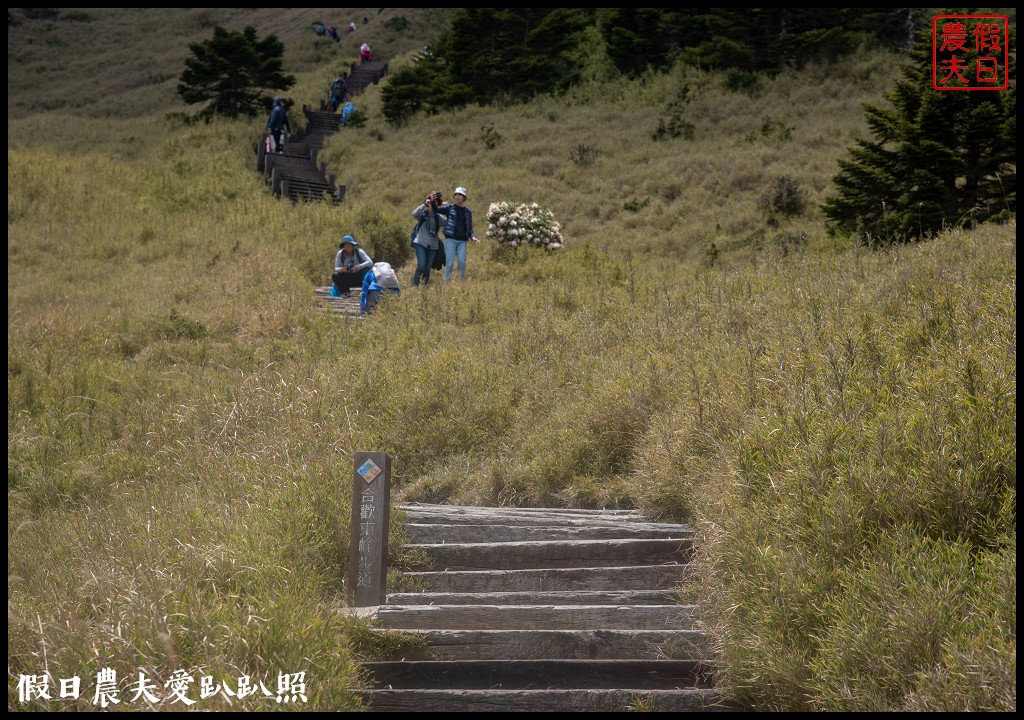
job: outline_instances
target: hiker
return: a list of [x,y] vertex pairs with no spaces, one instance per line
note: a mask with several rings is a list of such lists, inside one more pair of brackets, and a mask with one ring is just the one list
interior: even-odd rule
[[268,119],[267,128],[268,133],[274,137],[274,148],[277,154],[283,154],[284,150],[284,146],[283,142],[285,133],[287,130],[287,139],[291,139],[292,134],[286,111],[286,102],[284,98],[276,98],[270,115]]
[[356,31],[356,24],[354,21],[349,24],[347,32],[351,33]]
[[400,296],[400,291],[397,276],[390,264],[386,262],[377,262],[365,274],[362,285],[362,291],[360,299],[360,316],[374,312],[379,302],[382,291],[386,291],[393,294],[397,297]]
[[347,92],[347,73],[342,72],[338,74],[330,89],[330,111],[334,112],[341,108]]
[[348,102],[343,109],[342,114],[342,118],[341,125],[346,126],[350,124],[352,114],[359,110],[350,102]]
[[332,275],[332,289],[330,295],[334,297],[351,297],[351,288],[361,288],[366,273],[373,264],[372,259],[359,246],[352,235],[346,235],[341,240],[334,264],[334,271]]
[[446,218],[442,231],[445,238],[444,248],[446,257],[444,276],[445,283],[449,283],[456,258],[458,262],[459,280],[464,279],[467,251],[467,244],[470,239],[476,244],[480,243],[473,230],[471,210],[465,204],[468,197],[468,192],[465,187],[460,186],[455,188],[453,195],[453,203],[438,207],[437,212]]
[[412,287],[419,286],[421,279],[424,285],[429,284],[431,270],[434,264],[435,256],[440,249],[443,254],[444,250],[438,238],[438,232],[440,228],[440,217],[436,209],[443,205],[442,193],[435,191],[427,195],[423,203],[412,211],[412,216],[417,219],[417,224],[412,233],[412,243],[416,254],[417,264],[412,281]]
[[314,31],[317,36],[324,36],[326,32],[326,27],[322,21],[318,21],[314,26]]
[[341,38],[337,30],[334,26],[327,27],[327,35],[337,42],[341,42]]
[[364,42],[360,48],[360,54],[361,62],[365,63],[372,60],[372,52],[369,44]]

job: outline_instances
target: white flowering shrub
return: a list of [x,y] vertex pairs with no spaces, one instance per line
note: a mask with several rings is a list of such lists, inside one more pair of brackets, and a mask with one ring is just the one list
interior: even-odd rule
[[563,247],[560,225],[555,221],[552,213],[534,203],[530,204],[506,202],[499,202],[489,205],[487,216],[488,225],[486,235],[500,243],[512,248],[527,244],[542,247],[549,251],[557,250]]

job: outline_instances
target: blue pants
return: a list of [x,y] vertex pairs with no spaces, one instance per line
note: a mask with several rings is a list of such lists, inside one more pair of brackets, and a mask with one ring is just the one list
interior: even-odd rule
[[434,258],[436,254],[437,250],[427,248],[419,244],[414,244],[417,261],[417,266],[414,272],[412,283],[413,286],[418,286],[422,277],[424,285],[429,284],[430,274]]
[[444,274],[444,281],[449,283],[456,259],[458,260],[458,275],[460,280],[464,278],[467,253],[467,241],[450,238],[446,238],[445,242],[446,262]]

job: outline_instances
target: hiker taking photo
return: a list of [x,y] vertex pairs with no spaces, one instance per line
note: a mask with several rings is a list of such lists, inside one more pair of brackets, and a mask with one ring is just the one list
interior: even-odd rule
[[418,221],[412,233],[412,244],[416,254],[417,264],[412,281],[412,286],[419,286],[421,279],[424,285],[429,284],[431,269],[435,267],[437,252],[444,253],[444,249],[439,240],[438,235],[441,225],[441,219],[438,211],[438,207],[444,207],[442,195],[439,191],[433,191],[427,195],[423,203],[412,211],[412,216]]

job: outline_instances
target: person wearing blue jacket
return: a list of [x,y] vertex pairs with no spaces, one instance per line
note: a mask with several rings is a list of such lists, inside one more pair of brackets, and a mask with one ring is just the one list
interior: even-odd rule
[[342,111],[342,119],[341,124],[344,126],[348,126],[352,122],[351,118],[352,114],[358,111],[358,109],[352,102],[348,102],[344,107]]
[[276,152],[280,154],[284,153],[283,146],[284,134],[287,130],[287,137],[290,139],[292,133],[286,111],[286,102],[284,98],[276,98],[274,102],[274,106],[268,119],[267,130],[274,138]]
[[360,316],[367,315],[375,310],[379,302],[381,293],[385,291],[393,294],[397,297],[401,296],[396,273],[388,262],[376,262],[364,276],[360,301]]
[[452,203],[437,208],[437,212],[445,217],[446,221],[442,231],[445,238],[445,253],[446,261],[444,273],[444,279],[446,283],[450,282],[452,272],[456,259],[458,262],[458,274],[460,280],[464,278],[467,253],[467,243],[471,240],[478,245],[479,241],[473,230],[471,210],[465,204],[469,193],[464,186],[455,187]]

